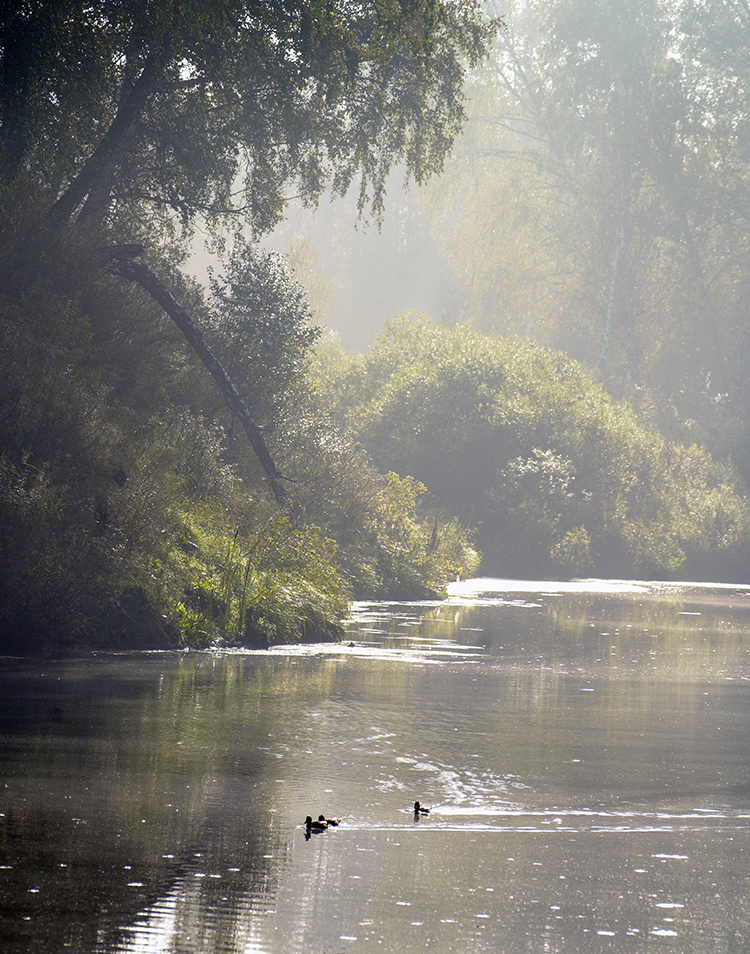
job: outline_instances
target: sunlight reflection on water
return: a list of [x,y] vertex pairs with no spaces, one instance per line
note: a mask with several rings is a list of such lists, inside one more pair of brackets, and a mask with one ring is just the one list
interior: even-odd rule
[[[354,604],[346,642],[265,651],[135,655],[43,664],[0,663],[0,884],[3,954],[50,951],[296,954],[309,951],[580,952],[722,951],[750,947],[750,764],[750,587],[608,581],[530,582],[481,580],[455,584],[446,602]],[[306,838],[304,817],[343,816],[337,827]],[[417,820],[411,808],[416,798],[432,810]]]

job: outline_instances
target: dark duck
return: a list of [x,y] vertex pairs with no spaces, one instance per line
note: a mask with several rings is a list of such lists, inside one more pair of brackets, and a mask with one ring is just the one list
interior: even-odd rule
[[416,818],[426,815],[430,814],[430,809],[422,806],[419,801],[415,801],[414,806],[414,814]]

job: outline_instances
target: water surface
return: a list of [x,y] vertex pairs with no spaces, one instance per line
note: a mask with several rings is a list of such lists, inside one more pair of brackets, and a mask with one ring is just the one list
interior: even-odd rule
[[[628,583],[540,584],[484,580],[458,585],[444,604],[357,604],[346,644],[245,653],[138,654],[43,664],[0,659],[0,948],[4,952],[390,952],[749,951],[750,942],[750,588]],[[302,820],[322,813],[343,817],[340,827],[306,838]],[[431,807],[430,816],[416,820],[411,810],[415,798]]]

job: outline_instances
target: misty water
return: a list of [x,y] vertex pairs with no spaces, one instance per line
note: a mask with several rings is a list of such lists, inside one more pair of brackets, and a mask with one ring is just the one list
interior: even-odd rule
[[[112,655],[63,662],[0,661],[0,950],[7,952],[360,952],[685,952],[729,952],[750,950],[750,587],[623,583],[538,584],[484,580],[457,585],[445,603],[355,605],[347,644],[254,652]],[[308,837],[302,822],[321,813],[342,817],[340,826]],[[429,816],[416,820],[411,809],[415,798],[432,808]]]

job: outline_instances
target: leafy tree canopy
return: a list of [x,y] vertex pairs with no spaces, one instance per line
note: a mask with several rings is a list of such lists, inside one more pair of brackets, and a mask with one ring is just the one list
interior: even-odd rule
[[0,5],[0,166],[3,180],[47,204],[53,224],[71,219],[120,222],[135,232],[139,219],[159,212],[187,223],[199,214],[212,222],[237,213],[260,234],[280,218],[290,186],[313,203],[327,182],[340,194],[359,176],[359,208],[382,212],[386,172],[397,161],[418,181],[439,169],[463,119],[463,71],[483,55],[492,29],[475,0],[329,0],[280,0],[270,3],[253,0],[105,0],[94,5],[76,0],[4,0]]

